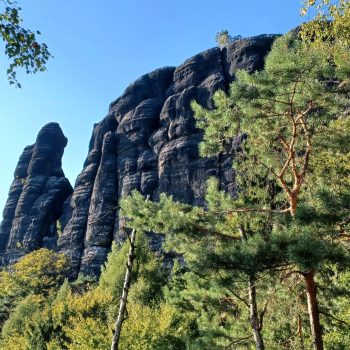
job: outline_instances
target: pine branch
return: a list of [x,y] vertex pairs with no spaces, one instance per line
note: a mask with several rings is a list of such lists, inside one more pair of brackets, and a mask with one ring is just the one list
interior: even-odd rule
[[324,315],[325,316],[330,318],[350,328],[350,323],[347,322],[332,315],[324,311],[320,310],[319,309],[319,313]]

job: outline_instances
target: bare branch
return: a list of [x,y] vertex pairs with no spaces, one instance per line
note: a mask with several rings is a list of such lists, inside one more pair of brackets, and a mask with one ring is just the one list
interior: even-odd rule
[[232,346],[241,342],[245,340],[247,340],[253,337],[251,336],[253,335],[251,335],[237,339],[233,340],[227,347],[225,347],[226,350],[231,348]]
[[263,319],[265,314],[267,310],[268,301],[267,299],[264,305],[263,309],[260,313],[259,318],[259,330],[262,331],[263,327]]

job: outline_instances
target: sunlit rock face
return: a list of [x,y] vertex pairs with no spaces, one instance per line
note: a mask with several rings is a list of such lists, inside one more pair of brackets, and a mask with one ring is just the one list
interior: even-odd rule
[[[125,90],[124,94],[111,103],[108,114],[103,120],[94,126],[87,157],[82,170],[76,181],[72,196],[70,190],[59,192],[63,195],[56,202],[60,208],[53,210],[51,214],[34,213],[31,217],[39,222],[52,223],[60,213],[60,226],[63,231],[59,236],[43,224],[35,227],[27,221],[28,214],[19,214],[25,191],[23,183],[15,178],[5,210],[0,239],[4,255],[13,250],[17,243],[26,242],[28,249],[34,249],[41,245],[50,244],[54,248],[56,239],[58,250],[69,256],[72,278],[79,273],[98,275],[114,240],[121,243],[125,238],[122,228],[123,220],[118,207],[119,199],[136,189],[156,201],[162,191],[171,195],[176,200],[197,205],[204,205],[205,180],[210,176],[218,176],[222,188],[231,193],[235,190],[233,170],[231,168],[232,159],[225,157],[204,159],[199,157],[198,145],[202,138],[202,132],[196,128],[190,104],[193,100],[208,108],[213,108],[212,95],[219,89],[226,90],[233,80],[238,69],[252,71],[263,68],[264,58],[270,49],[275,36],[271,35],[263,35],[234,42],[222,50],[214,47],[187,60],[178,67],[165,67],[140,77]],[[29,146],[23,153],[16,171],[25,173],[27,178],[27,163],[31,162],[33,146]],[[159,250],[161,245],[161,237],[151,235],[151,244],[153,249]],[[58,167],[54,160],[42,159],[47,162],[46,169]],[[17,228],[22,224],[24,232]],[[64,182],[63,172],[60,178]]]

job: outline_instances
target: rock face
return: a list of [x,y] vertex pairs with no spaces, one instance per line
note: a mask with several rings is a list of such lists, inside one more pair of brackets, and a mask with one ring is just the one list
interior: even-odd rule
[[[231,159],[226,157],[205,159],[199,158],[198,145],[202,137],[201,131],[196,128],[190,104],[193,100],[208,108],[213,108],[211,98],[217,89],[227,90],[229,83],[233,81],[238,69],[254,70],[263,68],[264,58],[268,52],[275,37],[265,35],[234,42],[224,49],[214,48],[190,58],[177,68],[166,67],[142,76],[127,88],[122,96],[110,104],[108,115],[94,127],[88,154],[82,171],[77,178],[72,196],[69,185],[62,191],[64,181],[63,172],[52,184],[60,180],[63,185],[56,194],[59,198],[59,208],[47,205],[46,215],[36,212],[30,215],[26,211],[34,210],[31,205],[25,206],[25,196],[32,198],[25,186],[31,187],[36,194],[53,197],[53,190],[24,185],[15,178],[5,210],[0,239],[5,256],[14,250],[18,242],[32,249],[46,242],[51,234],[53,241],[57,236],[46,228],[61,215],[60,220],[63,233],[59,235],[57,245],[59,250],[69,256],[72,278],[80,272],[87,274],[99,274],[101,264],[105,261],[113,240],[119,242],[125,238],[121,228],[123,219],[118,207],[119,198],[128,194],[135,188],[155,201],[161,192],[171,194],[175,200],[202,206],[206,179],[210,176],[217,176],[223,188],[230,192],[234,191],[234,174],[231,168]],[[29,164],[39,141],[33,146],[26,148],[17,167],[18,178],[28,177],[33,168]],[[57,164],[51,161],[46,164],[45,169],[55,172]],[[155,249],[159,249],[161,239],[153,236],[152,243]],[[31,219],[38,226],[28,225]],[[45,181],[55,175],[49,174]]]
[[67,140],[57,123],[49,123],[40,130],[35,144],[25,148],[20,158],[14,174],[14,179],[9,192],[9,196],[3,214],[3,220],[0,227],[0,252],[3,265],[16,260],[21,256],[40,247],[47,247],[52,249],[56,248],[57,234],[56,223],[62,212],[63,203],[73,191],[69,181],[64,176],[61,166],[61,160]]

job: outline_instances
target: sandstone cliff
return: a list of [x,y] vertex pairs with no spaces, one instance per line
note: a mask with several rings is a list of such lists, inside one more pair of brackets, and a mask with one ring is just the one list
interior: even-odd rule
[[61,167],[61,160],[67,140],[57,123],[49,123],[41,129],[34,144],[25,148],[18,162],[3,214],[3,220],[0,226],[0,254],[3,265],[10,263],[26,253],[41,247],[55,248],[57,240],[57,227],[56,222],[62,214],[64,202],[73,190]]
[[[212,109],[211,97],[218,88],[226,91],[238,68],[252,71],[263,68],[264,58],[271,46],[274,36],[264,35],[234,42],[224,49],[214,48],[192,57],[179,66],[162,68],[140,77],[126,89],[123,95],[111,103],[108,115],[94,127],[87,156],[83,168],[76,181],[73,192],[61,168],[61,158],[67,141],[57,124],[51,122],[41,130],[35,144],[26,148],[20,158],[6,205],[0,230],[0,251],[3,263],[7,263],[32,250],[42,246],[47,246],[65,253],[70,258],[71,276],[76,276],[79,271],[85,274],[97,274],[109,251],[113,240],[120,241],[124,239],[121,229],[122,221],[118,206],[119,198],[128,194],[132,189],[136,189],[156,200],[161,191],[173,195],[174,199],[202,206],[205,181],[210,176],[218,176],[221,186],[228,191],[234,191],[234,174],[231,168],[231,158],[200,159],[197,148],[202,136],[201,131],[196,129],[190,104],[192,100]],[[160,238],[153,237],[152,242],[155,249],[159,249]]]

